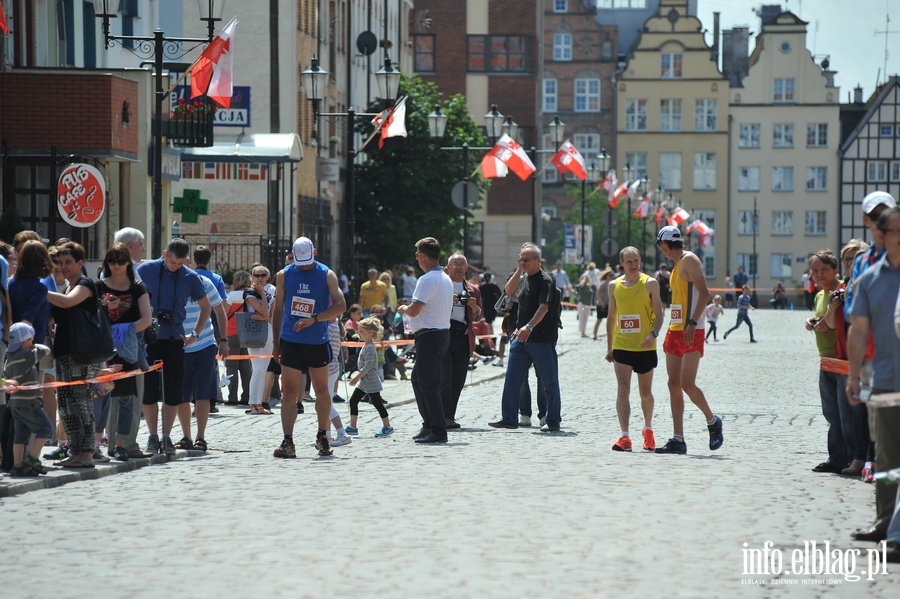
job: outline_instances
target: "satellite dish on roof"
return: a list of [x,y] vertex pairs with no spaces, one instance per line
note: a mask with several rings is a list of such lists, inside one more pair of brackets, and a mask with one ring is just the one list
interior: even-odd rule
[[362,55],[368,56],[374,53],[378,46],[378,41],[374,33],[370,31],[365,31],[360,33],[357,39],[357,48]]

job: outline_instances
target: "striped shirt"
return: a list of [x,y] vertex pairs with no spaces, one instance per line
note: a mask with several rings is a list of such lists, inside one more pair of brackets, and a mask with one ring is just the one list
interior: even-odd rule
[[[200,336],[196,341],[185,348],[185,353],[193,353],[211,346],[217,345],[211,319],[210,317],[205,324],[202,332]],[[195,330],[200,316],[201,309],[199,305],[196,301],[189,299],[185,306],[186,314],[184,322],[184,334],[188,335]],[[221,304],[222,299],[218,291],[212,282],[207,277],[199,275],[206,292],[206,296],[213,308]]]

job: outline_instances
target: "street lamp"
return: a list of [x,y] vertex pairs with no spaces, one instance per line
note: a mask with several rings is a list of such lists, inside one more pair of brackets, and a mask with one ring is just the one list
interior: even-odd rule
[[[627,245],[631,246],[631,195],[630,190],[626,190],[627,202],[627,213],[626,217],[627,223]],[[622,169],[625,180],[629,186],[633,183],[633,179],[636,175],[637,169],[631,166],[630,163],[626,163],[626,166]]]
[[[110,34],[110,19],[117,18],[121,0],[93,0],[95,16],[102,20],[105,48],[110,49],[116,41],[141,58],[154,57],[155,97],[153,131],[153,159],[154,169],[152,198],[153,208],[152,239],[151,252],[159,253],[162,248],[163,207],[162,180],[162,155],[163,133],[162,120],[164,99],[168,95],[162,83],[164,57],[180,58],[188,52],[181,50],[182,44],[199,44],[211,42],[215,36],[215,23],[221,20],[225,0],[197,0],[201,20],[207,21],[208,33],[207,38],[167,38],[162,30],[156,29],[153,36],[119,36]],[[135,48],[124,45],[125,41],[139,42]]]
[[491,103],[490,110],[484,117],[486,125],[486,130],[493,143],[495,144],[497,140],[502,134],[502,129],[505,117],[499,111],[496,103]]
[[383,66],[374,74],[379,89],[380,97],[389,103],[396,98],[401,78],[401,72],[397,68],[393,66],[389,56],[385,54]]
[[592,159],[588,164],[586,170],[586,176],[581,185],[581,258],[582,268],[586,263],[586,188],[588,183],[592,184],[599,179],[600,169],[596,161]]

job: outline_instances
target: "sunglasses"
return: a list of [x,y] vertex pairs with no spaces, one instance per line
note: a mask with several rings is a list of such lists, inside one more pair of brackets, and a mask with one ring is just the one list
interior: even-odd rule
[[253,273],[252,277],[253,276],[259,278],[261,278],[269,276],[268,273]]
[[117,260],[113,259],[111,259],[107,260],[107,264],[112,265],[122,266],[126,265],[129,261],[128,259],[121,258]]

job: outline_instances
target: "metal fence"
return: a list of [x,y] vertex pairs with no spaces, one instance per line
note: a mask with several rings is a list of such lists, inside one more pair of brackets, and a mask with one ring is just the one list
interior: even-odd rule
[[256,234],[190,234],[183,237],[193,248],[199,245],[207,246],[212,254],[210,265],[211,269],[220,274],[230,284],[233,272],[240,270],[249,270],[253,264],[260,263],[269,268],[273,274],[283,267],[286,254],[291,250],[291,241],[285,238]]

